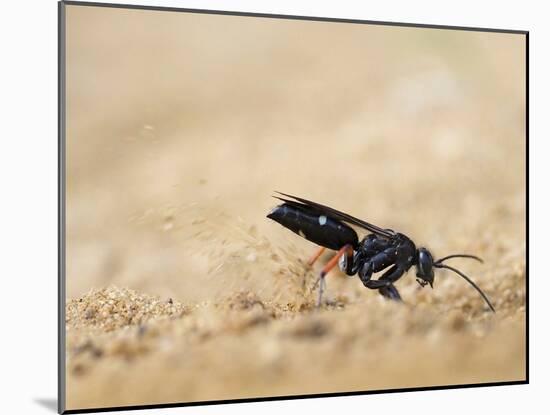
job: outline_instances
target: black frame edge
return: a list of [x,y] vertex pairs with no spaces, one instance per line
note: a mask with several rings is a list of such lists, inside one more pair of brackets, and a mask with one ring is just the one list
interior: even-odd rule
[[525,66],[525,83],[525,126],[526,163],[526,216],[526,269],[525,267],[526,279],[525,293],[526,295],[526,308],[525,312],[526,326],[526,336],[525,340],[526,344],[526,365],[525,369],[526,383],[529,383],[529,105],[529,55],[529,30],[525,34]]
[[67,410],[63,413],[68,414],[73,414],[99,412],[107,412],[127,410],[160,409],[180,407],[202,406],[226,404],[234,404],[256,402],[263,402],[289,400],[322,398],[333,397],[358,396],[392,393],[412,392],[435,391],[454,389],[461,389],[485,387],[523,385],[529,382],[522,380],[520,381],[511,381],[487,383],[452,385],[405,388],[387,389],[368,391],[357,391],[300,395],[246,398],[226,400],[200,401],[192,402],[143,405],[91,408]]
[[516,30],[510,29],[488,28],[470,27],[454,25],[442,25],[398,22],[365,20],[345,18],[332,18],[313,16],[290,15],[249,12],[229,11],[206,9],[179,8],[175,7],[136,5],[118,3],[86,2],[71,0],[67,0],[63,2],[67,5],[95,7],[120,8],[138,10],[143,10],[173,12],[183,12],[201,14],[208,14],[223,15],[245,17],[259,17],[276,19],[301,20],[340,23],[363,24],[422,28],[431,29],[454,30],[475,31],[501,33],[516,34],[527,34],[528,30]]
[[59,414],[66,412],[66,367],[65,369],[66,355],[65,310],[66,297],[65,260],[65,147],[66,119],[65,115],[66,93],[65,75],[66,63],[66,46],[65,42],[66,38],[66,10],[64,1],[58,2],[58,384],[57,402]]

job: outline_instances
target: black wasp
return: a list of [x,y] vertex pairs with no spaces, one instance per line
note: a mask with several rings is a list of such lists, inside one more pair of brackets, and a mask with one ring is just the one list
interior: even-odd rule
[[[483,262],[479,257],[467,254],[453,254],[435,261],[429,251],[424,247],[416,248],[415,243],[407,236],[390,229],[384,229],[329,207],[301,198],[278,192],[276,192],[285,197],[273,196],[284,203],[277,206],[266,216],[321,247],[308,263],[312,265],[326,248],[338,251],[334,257],[324,266],[319,277],[319,292],[317,306],[321,304],[325,283],[325,276],[338,262],[343,272],[350,276],[357,274],[366,288],[377,289],[385,298],[400,301],[401,297],[394,283],[415,264],[417,281],[422,287],[428,284],[433,288],[434,276],[434,268],[444,268],[452,271],[464,278],[478,291],[493,312],[494,308],[484,293],[472,280],[459,270],[442,262],[451,258],[470,258]],[[360,241],[356,232],[348,224],[359,227],[371,232]],[[378,280],[371,279],[373,274],[389,268]]]

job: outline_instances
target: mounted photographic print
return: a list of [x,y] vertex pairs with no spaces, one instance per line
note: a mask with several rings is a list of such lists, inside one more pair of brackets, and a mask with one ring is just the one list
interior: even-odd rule
[[527,207],[527,32],[304,17],[66,2],[60,3],[60,411],[73,412],[331,396],[527,382]]

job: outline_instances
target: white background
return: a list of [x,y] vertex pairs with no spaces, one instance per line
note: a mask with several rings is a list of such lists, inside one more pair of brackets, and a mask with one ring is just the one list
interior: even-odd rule
[[[53,413],[56,395],[57,335],[57,66],[57,6],[54,0],[5,1],[1,10],[0,93],[2,106],[0,128],[1,149],[0,174],[1,295],[0,300],[1,389],[0,402],[3,413]],[[529,279],[530,283],[530,385],[377,395],[170,409],[143,411],[138,413],[212,414],[217,413],[243,414],[295,412],[384,414],[397,411],[427,414],[520,413],[537,404],[548,409],[548,357],[550,350],[547,319],[549,287],[545,263],[547,247],[544,237],[548,229],[549,208],[545,175],[548,171],[548,109],[549,47],[548,12],[544,12],[544,2],[524,1],[390,1],[364,2],[341,0],[336,1],[272,0],[261,2],[238,0],[212,1],[128,1],[124,3],[356,19],[530,30],[530,195]]]

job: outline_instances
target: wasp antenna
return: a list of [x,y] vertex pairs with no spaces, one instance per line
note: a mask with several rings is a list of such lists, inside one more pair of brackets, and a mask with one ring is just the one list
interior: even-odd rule
[[467,276],[459,270],[450,266],[439,263],[434,263],[434,266],[438,268],[443,268],[448,269],[456,273],[462,277],[472,285],[484,299],[490,308],[494,313],[496,312],[494,308],[487,297],[479,287]]
[[440,264],[444,261],[451,258],[458,258],[456,257],[465,258],[470,258],[478,261],[481,263],[485,262],[480,258],[476,256],[468,254],[454,254],[442,258],[435,261],[434,265],[436,264]]

